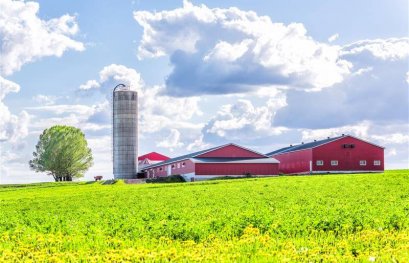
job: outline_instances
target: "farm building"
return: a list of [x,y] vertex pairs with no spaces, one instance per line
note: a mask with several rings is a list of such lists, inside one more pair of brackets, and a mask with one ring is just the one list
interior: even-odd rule
[[280,173],[291,174],[326,173],[343,173],[366,172],[384,172],[384,148],[374,144],[349,135],[344,135],[308,143],[304,143],[297,145],[293,145],[265,154],[280,161]]
[[259,175],[278,175],[279,162],[275,159],[254,151],[235,144],[228,144],[196,152],[167,160],[163,162],[147,166],[143,170],[145,171],[148,178],[157,177],[162,177],[172,175],[182,175],[187,180],[202,180],[220,176],[242,176],[246,174]]
[[160,154],[156,152],[152,152],[138,157],[138,168],[140,172],[145,167],[150,165],[159,163],[167,160],[170,159],[170,158],[164,155]]

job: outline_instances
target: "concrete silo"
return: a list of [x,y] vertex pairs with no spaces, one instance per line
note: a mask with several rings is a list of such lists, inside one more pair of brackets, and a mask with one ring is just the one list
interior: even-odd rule
[[137,113],[138,109],[137,98],[137,92],[130,90],[130,88],[122,84],[118,84],[113,91],[113,101],[112,99],[113,107],[113,171],[115,179],[129,179],[136,178],[137,171],[138,133],[138,118]]

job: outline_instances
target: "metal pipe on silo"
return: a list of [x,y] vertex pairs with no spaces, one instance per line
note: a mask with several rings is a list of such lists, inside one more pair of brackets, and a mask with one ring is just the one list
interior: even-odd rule
[[137,92],[132,90],[123,84],[118,84],[113,91],[113,134],[113,171],[115,179],[131,179],[136,178],[137,172],[138,128],[138,122],[137,110],[138,106],[137,101]]

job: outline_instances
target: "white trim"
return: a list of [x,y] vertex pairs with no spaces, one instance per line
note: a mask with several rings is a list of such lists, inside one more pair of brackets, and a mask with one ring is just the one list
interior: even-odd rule
[[[225,176],[232,177],[241,177],[246,178],[246,176],[244,175],[195,175],[195,180],[198,181],[205,180],[213,178],[222,177],[227,177]],[[276,177],[280,175],[276,174],[273,174],[271,175],[253,175],[251,176],[258,177]]]
[[373,165],[376,166],[381,166],[381,160],[374,160],[374,161]]
[[293,173],[284,173],[284,175],[306,175],[311,173],[312,174],[346,174],[365,173],[382,173],[385,171],[383,170],[359,170],[345,171],[337,170],[335,171],[314,171],[308,172],[308,171]]
[[338,166],[339,163],[338,160],[331,160],[331,166]]
[[383,170],[354,170],[352,171],[315,171],[312,173],[316,174],[320,174],[333,173],[331,174],[337,173],[341,174],[350,173],[382,173],[385,171]]
[[359,160],[359,165],[362,166],[366,166],[367,165],[367,161],[365,160]]
[[248,163],[265,164],[279,164],[280,162],[274,158],[270,158],[257,158],[253,159],[249,158],[249,159],[236,160],[220,162],[218,161],[211,161],[207,162],[199,160],[198,159],[200,158],[194,158],[190,159],[193,163],[206,164],[220,164],[237,163],[250,164]]
[[322,160],[316,160],[316,166],[323,166],[324,165],[324,161]]

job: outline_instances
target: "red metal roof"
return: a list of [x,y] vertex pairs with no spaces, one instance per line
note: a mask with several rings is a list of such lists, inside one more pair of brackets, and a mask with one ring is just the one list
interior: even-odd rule
[[154,161],[165,161],[171,158],[168,157],[163,155],[156,152],[152,152],[138,157],[138,161],[148,159]]

